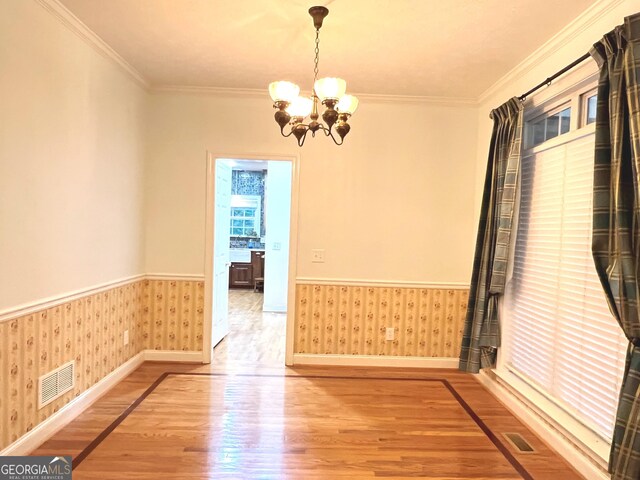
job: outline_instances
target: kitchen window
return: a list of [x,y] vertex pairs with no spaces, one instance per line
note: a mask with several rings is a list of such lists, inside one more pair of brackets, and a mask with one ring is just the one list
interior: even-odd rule
[[235,237],[256,237],[260,236],[260,207],[261,197],[249,195],[232,195],[231,202],[230,225],[230,236]]

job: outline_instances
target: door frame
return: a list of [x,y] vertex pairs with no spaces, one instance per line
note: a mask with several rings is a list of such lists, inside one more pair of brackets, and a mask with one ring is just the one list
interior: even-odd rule
[[297,271],[298,234],[298,210],[300,167],[300,154],[289,155],[273,154],[218,154],[207,150],[206,167],[205,254],[204,310],[203,333],[203,356],[202,362],[206,364],[211,363],[213,355],[213,348],[211,344],[213,303],[213,267],[215,196],[215,159],[282,161],[290,162],[292,166],[290,223],[289,242],[289,259],[288,274],[287,303],[285,365],[293,365],[296,304],[295,294]]

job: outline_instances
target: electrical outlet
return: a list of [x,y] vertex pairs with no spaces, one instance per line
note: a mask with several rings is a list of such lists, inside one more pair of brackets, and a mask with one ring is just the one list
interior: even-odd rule
[[391,341],[394,340],[395,336],[395,329],[392,327],[387,327],[386,330],[386,339],[387,341]]
[[325,261],[325,256],[324,258],[325,250],[323,249],[315,249],[313,250],[312,251],[312,263],[324,263]]
[[281,250],[282,246],[281,247],[281,242],[274,242],[272,248],[274,251],[278,251]]
[[129,341],[129,331],[125,329],[123,337],[125,346],[128,345]]

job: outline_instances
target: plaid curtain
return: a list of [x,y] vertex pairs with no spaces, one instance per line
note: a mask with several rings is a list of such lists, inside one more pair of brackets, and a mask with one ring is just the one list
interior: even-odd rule
[[495,365],[497,349],[500,345],[500,333],[498,315],[498,300],[504,291],[513,219],[515,197],[520,161],[523,119],[523,109],[520,100],[516,96],[490,113],[494,123],[484,188],[470,291],[461,349],[459,368],[464,371],[476,373],[482,368],[487,368]]
[[618,321],[630,342],[618,408],[609,465],[613,480],[640,480],[640,312],[638,306],[640,279],[640,191],[639,187],[640,155],[640,13],[625,19],[625,23],[609,33],[591,49],[590,53],[597,62],[600,70],[596,120],[593,230],[592,249],[596,268],[612,313]]

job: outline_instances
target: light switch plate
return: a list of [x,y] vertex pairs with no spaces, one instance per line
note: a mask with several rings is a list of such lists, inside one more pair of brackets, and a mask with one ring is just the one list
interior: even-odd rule
[[273,249],[274,251],[278,251],[281,250],[281,242],[274,242],[273,245]]
[[387,327],[386,330],[386,339],[387,341],[391,341],[394,340],[395,336],[395,329],[392,327]]
[[128,345],[129,341],[129,331],[125,329],[123,337],[125,346]]
[[324,258],[325,250],[323,249],[313,249],[312,252],[312,263],[324,263],[325,261],[325,256]]

